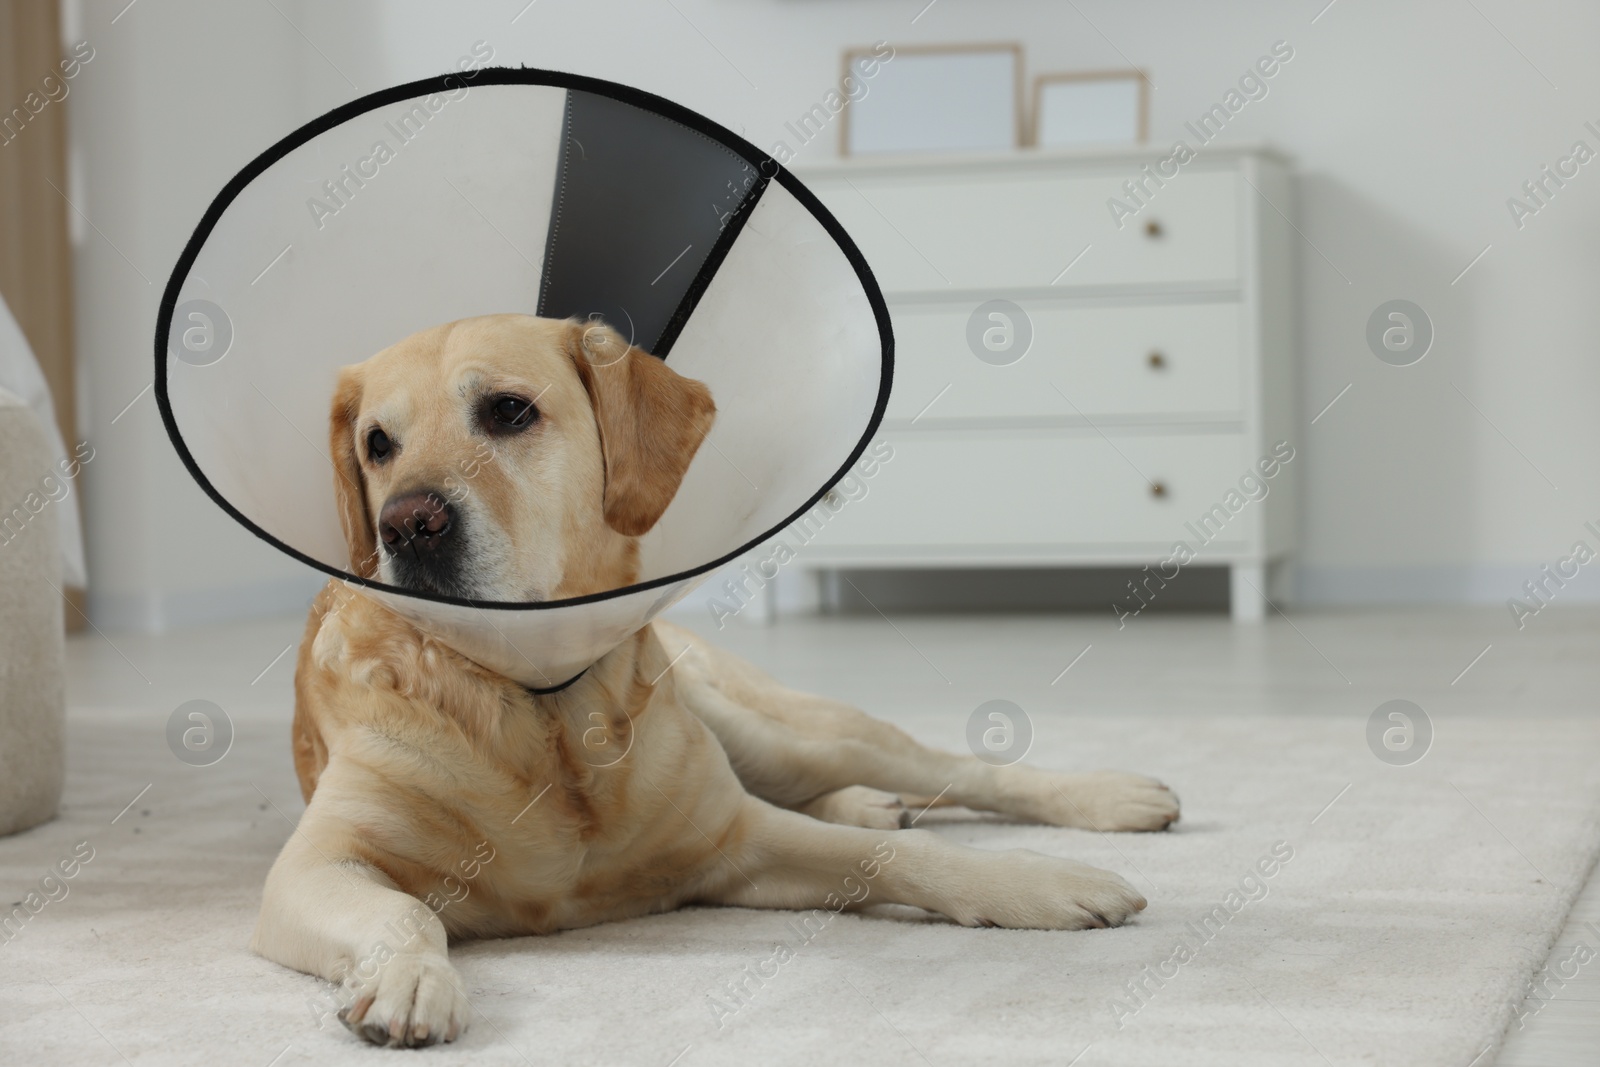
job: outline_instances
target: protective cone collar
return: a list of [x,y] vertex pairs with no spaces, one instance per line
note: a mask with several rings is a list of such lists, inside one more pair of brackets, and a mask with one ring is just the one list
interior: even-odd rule
[[[157,319],[155,390],[169,436],[188,470],[220,507],[276,548],[365,592],[481,665],[538,689],[567,682],[681,598],[716,568],[769,539],[814,507],[859,458],[883,416],[891,386],[893,341],[884,300],[862,256],[834,218],[795,177],[743,138],[665,99],[615,83],[543,70],[490,68],[410,83],[356,100],[295,131],[246,166],[210,205],[169,278]],[[402,589],[354,575],[336,511],[326,423],[338,371],[423,328],[466,317],[505,312],[601,318],[678,371],[709,386],[719,413],[664,517],[640,541],[641,581],[625,588],[556,602],[481,602]]]

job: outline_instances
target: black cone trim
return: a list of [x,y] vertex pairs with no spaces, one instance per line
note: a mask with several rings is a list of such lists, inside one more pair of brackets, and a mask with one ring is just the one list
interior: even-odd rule
[[[781,532],[818,503],[822,496],[847,474],[877,432],[887,406],[893,377],[894,339],[886,302],[864,257],[837,220],[795,176],[748,141],[704,117],[665,98],[629,86],[565,72],[525,68],[483,68],[470,74],[447,74],[392,87],[356,99],[317,118],[276,142],[234,176],[208,207],[182,251],[163,293],[156,326],[154,391],[168,437],[191,476],[219,507],[259,538],[306,565],[354,585],[421,600],[474,608],[537,610],[605,601],[695,577],[732,561]],[[537,602],[476,600],[404,589],[352,574],[311,557],[265,531],[225,499],[205,477],[182,438],[167,390],[167,340],[180,291],[206,240],[226,210],[248,184],[287,154],[324,132],[371,110],[409,99],[459,90],[470,80],[473,85],[541,85],[603,95],[667,117],[725,145],[755,167],[758,174],[781,185],[814,216],[840,248],[854,270],[872,308],[881,341],[880,388],[868,425],[844,462],[802,505],[773,527],[726,554],[694,568],[620,588],[563,600]]]

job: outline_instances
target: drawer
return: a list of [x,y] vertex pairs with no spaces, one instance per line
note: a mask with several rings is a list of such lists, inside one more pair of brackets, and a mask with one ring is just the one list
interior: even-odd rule
[[[899,305],[892,312],[897,344],[896,379],[887,414],[890,419],[916,420],[919,427],[939,426],[951,420],[1063,419],[1150,415],[1242,418],[1244,369],[1240,346],[1240,307],[1234,303],[1076,308],[1025,300],[1018,302],[1031,325],[1032,339],[1026,354],[1016,362],[998,366],[977,358],[969,340],[969,326],[978,305]],[[978,328],[1004,329],[985,314],[979,316]],[[1019,344],[1018,324],[1009,324],[1011,344]]]
[[[885,435],[894,453],[866,483],[866,494],[844,502],[814,541],[820,559],[830,552],[872,555],[875,548],[888,559],[903,551],[924,559],[947,547],[951,556],[1004,554],[1041,556],[1167,550],[1179,539],[1196,546],[1201,540],[1185,524],[1197,524],[1248,473],[1243,436],[1230,434],[1112,435],[1108,441],[1092,431],[1017,433],[907,431]],[[1207,527],[1211,540],[1235,552],[1256,542],[1262,505],[1252,502]],[[1139,472],[1164,488],[1157,496]]]
[[1156,192],[1139,214],[1116,226],[1107,205],[1130,175],[1108,173],[1070,174],[1030,169],[953,174],[905,175],[819,175],[810,185],[862,249],[882,288],[890,292],[948,289],[1006,289],[1160,283],[1236,284],[1239,275],[1237,177],[1232,171],[1181,171]]

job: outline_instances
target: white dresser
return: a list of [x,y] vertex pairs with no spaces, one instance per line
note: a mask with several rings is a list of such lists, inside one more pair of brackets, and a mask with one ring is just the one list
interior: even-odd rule
[[831,500],[837,510],[800,556],[807,568],[1149,566],[1117,611],[1140,609],[1184,566],[1230,566],[1233,617],[1262,618],[1271,573],[1294,544],[1295,481],[1305,463],[1294,418],[1291,189],[1285,160],[1268,150],[1207,148],[1171,176],[1141,170],[1161,154],[1149,150],[849,161],[799,172],[862,248],[888,300],[897,342],[895,384],[881,435],[894,449],[858,500]]

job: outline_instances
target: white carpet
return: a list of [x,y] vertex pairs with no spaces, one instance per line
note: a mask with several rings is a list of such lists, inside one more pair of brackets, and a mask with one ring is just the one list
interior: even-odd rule
[[[1122,872],[1148,895],[1151,906],[1128,928],[1080,933],[968,930],[918,917],[840,916],[802,945],[790,913],[699,909],[546,938],[467,944],[452,950],[478,1013],[462,1043],[417,1054],[365,1048],[332,1020],[318,1031],[307,1001],[321,985],[245,951],[263,876],[290,828],[273,807],[298,815],[284,720],[240,719],[232,753],[212,768],[185,767],[166,750],[160,721],[81,711],[74,716],[65,817],[0,845],[0,904],[18,900],[85,839],[95,855],[0,951],[0,1064],[325,1064],[423,1056],[433,1063],[691,1065],[746,1063],[1201,1065],[1487,1064],[1528,978],[1544,959],[1600,842],[1600,725],[1576,720],[1440,720],[1432,753],[1411,768],[1384,766],[1366,748],[1363,717],[1037,716],[1033,762],[1065,769],[1120,765],[1160,775],[1182,794],[1186,817],[1172,834],[1106,836],[931,812],[921,824],[984,848],[1023,846],[1082,859]],[[1206,942],[1194,929],[1280,840],[1294,855]],[[1123,986],[1170,957],[1181,938],[1198,950],[1134,1012]],[[929,741],[960,747],[964,718],[932,715],[897,720]],[[748,979],[781,941],[798,951],[770,980]],[[743,980],[749,1001],[719,1028],[716,1003]],[[111,820],[148,783],[154,784],[123,816]]]

